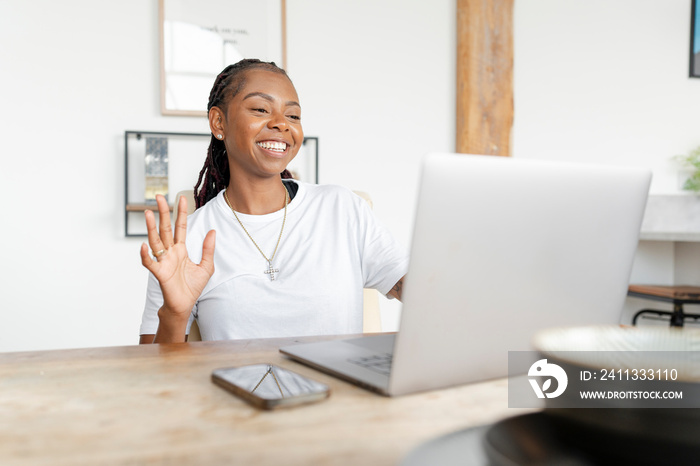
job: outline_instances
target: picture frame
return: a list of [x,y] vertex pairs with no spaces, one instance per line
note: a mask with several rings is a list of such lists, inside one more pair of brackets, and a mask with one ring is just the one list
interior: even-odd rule
[[204,164],[212,133],[186,133],[126,130],[124,134],[124,216],[124,229],[125,237],[144,237],[147,233],[144,217],[145,210],[152,210],[157,214],[157,207],[150,192],[149,179],[149,157],[154,148],[158,148],[165,160],[168,169],[159,183],[161,190],[157,193],[165,195],[171,207],[175,201],[174,197],[180,191],[193,189],[199,172]]
[[691,0],[691,18],[690,51],[690,56],[689,77],[700,78],[700,0]]
[[257,58],[264,61],[272,61],[284,68],[286,64],[286,0],[159,0],[160,69],[161,79],[161,114],[166,115],[195,116],[207,116],[206,108],[210,90],[218,74],[227,66],[245,58]]

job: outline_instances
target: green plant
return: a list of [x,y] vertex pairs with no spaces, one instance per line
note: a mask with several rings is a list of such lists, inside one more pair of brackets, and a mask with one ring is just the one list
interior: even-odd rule
[[693,171],[683,185],[682,189],[696,192],[700,192],[700,146],[690,151],[687,155],[679,155],[674,158],[685,167]]

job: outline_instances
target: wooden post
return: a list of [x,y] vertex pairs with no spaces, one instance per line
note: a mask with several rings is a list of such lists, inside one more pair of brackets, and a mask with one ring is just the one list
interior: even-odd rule
[[457,0],[457,104],[456,151],[463,153],[510,156],[510,140],[513,121],[513,32],[512,21],[514,0]]

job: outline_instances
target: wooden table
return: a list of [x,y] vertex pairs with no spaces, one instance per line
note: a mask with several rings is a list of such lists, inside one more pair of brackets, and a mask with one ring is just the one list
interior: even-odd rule
[[[31,464],[162,464],[339,465],[395,465],[423,441],[466,427],[487,424],[523,411],[507,408],[507,380],[501,380],[394,398],[379,396],[284,358],[277,348],[294,342],[311,341],[336,337],[318,337],[152,345],[0,354],[0,464],[16,465]],[[259,411],[210,382],[211,372],[216,368],[269,361],[331,385],[331,398],[315,404],[278,411]]]

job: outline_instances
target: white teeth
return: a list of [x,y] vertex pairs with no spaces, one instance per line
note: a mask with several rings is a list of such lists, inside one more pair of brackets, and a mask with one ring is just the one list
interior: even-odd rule
[[263,142],[258,142],[257,145],[264,149],[269,150],[283,152],[287,149],[287,144],[283,142],[269,141],[261,141]]

